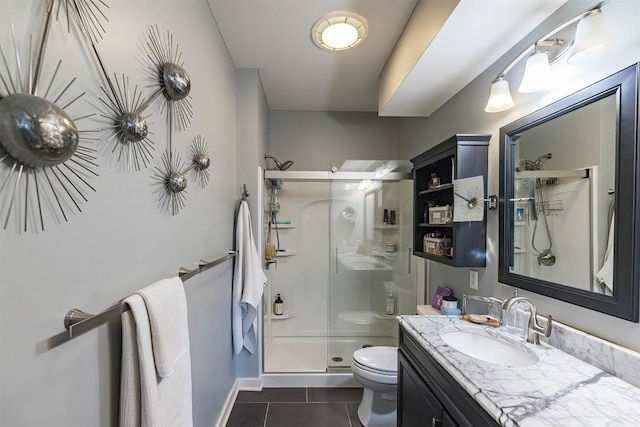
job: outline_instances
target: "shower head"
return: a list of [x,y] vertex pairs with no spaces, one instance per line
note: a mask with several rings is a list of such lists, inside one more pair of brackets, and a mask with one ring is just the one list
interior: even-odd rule
[[283,163],[279,162],[276,158],[270,155],[265,154],[264,156],[265,160],[268,158],[272,159],[275,165],[275,169],[277,170],[284,171],[290,168],[294,163],[294,161],[290,160],[286,161]]
[[534,162],[536,166],[540,169],[542,168],[542,164],[544,161],[552,158],[552,153],[548,153],[546,154],[541,156]]

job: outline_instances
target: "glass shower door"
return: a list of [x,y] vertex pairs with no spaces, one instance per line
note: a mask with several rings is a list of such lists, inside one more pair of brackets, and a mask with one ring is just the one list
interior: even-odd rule
[[[330,182],[331,204],[329,210],[330,271],[329,278],[327,336],[327,370],[349,369],[353,352],[362,347],[384,345],[397,346],[397,314],[415,314],[416,306],[416,285],[411,253],[412,193],[412,180],[394,180],[376,179],[372,170],[361,174],[361,179],[336,179]],[[351,171],[350,178],[359,176]],[[341,172],[346,172],[343,164]]]

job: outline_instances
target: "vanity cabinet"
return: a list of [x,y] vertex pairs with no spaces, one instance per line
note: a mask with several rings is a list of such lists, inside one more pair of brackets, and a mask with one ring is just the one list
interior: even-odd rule
[[[414,201],[413,254],[431,260],[457,267],[486,267],[486,209],[483,221],[453,222],[454,192],[454,180],[478,176],[483,176],[484,195],[486,195],[486,181],[488,165],[488,146],[491,135],[479,135],[457,134],[412,159],[414,187]],[[430,216],[429,207],[442,207],[433,211]],[[437,185],[433,185],[432,177],[438,179]],[[484,210],[484,201],[478,200]],[[466,208],[466,202],[459,199],[457,203],[464,203]],[[447,212],[446,206],[450,207],[450,213]],[[429,241],[424,241],[426,235]]]
[[498,426],[496,422],[418,343],[400,327],[399,340],[398,371],[398,427],[459,426]]

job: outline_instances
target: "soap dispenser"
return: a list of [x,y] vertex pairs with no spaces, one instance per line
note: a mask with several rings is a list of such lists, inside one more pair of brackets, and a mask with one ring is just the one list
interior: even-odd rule
[[393,294],[391,290],[387,291],[386,306],[386,313],[387,315],[391,315],[395,314],[395,299],[393,296]]
[[273,314],[278,316],[283,315],[284,310],[283,309],[283,301],[281,298],[279,293],[278,293],[273,306]]

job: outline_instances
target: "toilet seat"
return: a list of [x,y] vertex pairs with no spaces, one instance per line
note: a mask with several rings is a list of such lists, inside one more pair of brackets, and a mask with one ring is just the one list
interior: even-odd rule
[[370,381],[382,384],[397,384],[397,347],[391,347],[381,346],[379,347],[370,347],[358,350],[353,354],[352,367],[353,373]]
[[374,346],[357,350],[353,354],[353,361],[364,368],[373,372],[397,375],[397,347],[385,346]]

